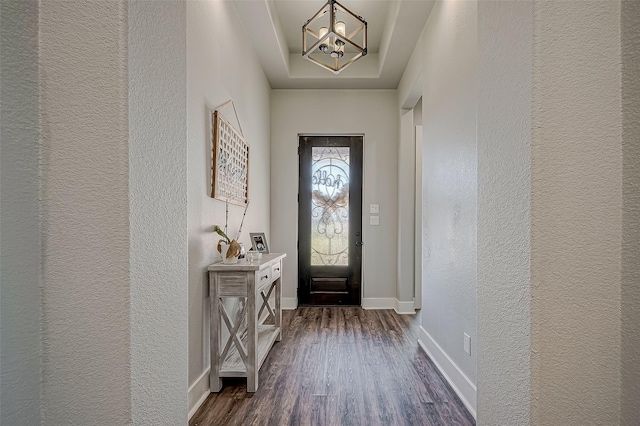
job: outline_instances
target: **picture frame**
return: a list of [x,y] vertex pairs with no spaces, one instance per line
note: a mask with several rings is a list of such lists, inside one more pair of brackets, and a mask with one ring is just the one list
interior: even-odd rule
[[250,233],[250,235],[252,246],[252,250],[265,254],[268,254],[269,252],[267,241],[266,237],[264,233]]

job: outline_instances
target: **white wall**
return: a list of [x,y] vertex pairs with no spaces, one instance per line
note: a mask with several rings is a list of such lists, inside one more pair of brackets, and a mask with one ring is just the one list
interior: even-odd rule
[[42,163],[43,304],[42,333],[44,371],[42,378],[42,415],[46,424],[179,424],[187,419],[187,329],[186,140],[185,5],[180,1],[87,2],[83,1],[42,3],[40,9],[40,90],[42,137]]
[[[637,6],[629,2],[590,2],[577,4],[564,2],[480,2],[481,82],[479,110],[479,261],[478,301],[479,307],[478,424],[557,424],[559,418],[566,425],[597,424],[633,424],[637,422],[638,374],[637,308],[638,304],[638,216],[637,83],[630,57],[638,58]],[[529,185],[530,201],[523,197]]]
[[532,2],[479,1],[478,10],[479,57],[478,114],[478,202],[477,331],[478,335],[477,354],[478,424],[495,425],[522,425],[530,423],[530,262],[531,250],[530,246],[531,142],[532,45],[533,33]]
[[[266,232],[271,251],[279,250],[270,237],[270,166],[269,162],[270,118],[270,87],[243,32],[237,32],[241,26],[230,1],[188,1],[187,6],[187,77],[188,192],[189,286],[189,409],[197,407],[199,399],[208,393],[209,385],[207,372],[209,367],[209,310],[207,266],[219,257],[215,247],[219,238],[210,231],[214,224],[225,225],[225,203],[211,198],[211,139],[210,112],[229,99],[233,100],[239,116],[240,126],[250,147],[249,191],[250,203],[240,240],[248,250],[251,246],[249,232]],[[241,222],[244,207],[229,205],[229,230],[234,237]],[[229,105],[220,111],[237,128],[233,107]],[[291,261],[288,257],[285,264]]]
[[130,233],[131,361],[131,416],[134,424],[182,424],[187,419],[188,334],[187,196],[186,57],[186,4],[184,0],[160,1],[134,0],[128,2],[129,168]]
[[0,5],[0,51],[2,55],[0,63],[0,424],[13,425],[40,425],[40,390],[41,366],[40,322],[42,306],[40,294],[41,252],[39,206],[39,153],[38,60],[38,1],[2,1]]
[[638,403],[640,396],[640,287],[640,223],[640,147],[639,139],[640,131],[640,68],[637,61],[640,56],[640,1],[623,1],[621,5],[622,69],[622,96],[623,118],[622,140],[623,146],[623,194],[622,287],[621,295],[622,354],[621,370],[622,374],[621,425],[632,426],[638,420]]
[[[273,90],[271,105],[271,166],[272,170],[271,193],[272,216],[271,221],[271,248],[276,251],[289,254],[284,263],[283,297],[293,299],[297,298],[297,234],[298,208],[297,204],[298,184],[298,157],[297,150],[299,133],[334,134],[358,133],[364,135],[363,224],[363,305],[373,307],[377,304],[392,309],[396,293],[396,258],[395,253],[397,242],[397,155],[398,121],[396,91],[346,90]],[[380,226],[370,226],[368,220],[369,207],[371,203],[380,204]]]
[[396,295],[398,312],[409,313],[414,313],[414,305],[413,301],[415,282],[415,198],[416,184],[415,180],[416,166],[415,158],[416,152],[414,113],[413,109],[401,109],[399,120],[398,151],[398,186],[397,195],[398,221],[397,236],[398,240],[397,261]]
[[422,125],[422,98],[420,98],[414,107],[413,110],[414,117],[413,118],[414,122],[414,126]]
[[[422,327],[420,341],[465,396],[467,405],[474,411],[475,407],[476,356],[476,209],[477,178],[476,137],[476,71],[477,41],[476,2],[437,2],[427,22],[419,45],[413,55],[422,55],[422,72],[423,178],[423,223],[422,248],[423,264]],[[463,351],[463,333],[471,337],[471,357]],[[405,81],[400,86],[409,87],[414,85]],[[413,70],[410,75],[421,75]]]
[[40,89],[42,154],[41,167],[42,188],[43,292],[42,343],[43,347],[42,414],[46,424],[127,424],[131,418],[129,256],[128,126],[127,25],[127,10],[125,1],[91,2],[77,1],[59,2],[40,2]]
[[618,424],[620,420],[620,321],[622,201],[621,76],[620,2],[540,2],[534,5],[533,116],[531,157],[531,275],[531,346],[532,423],[553,425],[560,417],[565,425],[596,424]]

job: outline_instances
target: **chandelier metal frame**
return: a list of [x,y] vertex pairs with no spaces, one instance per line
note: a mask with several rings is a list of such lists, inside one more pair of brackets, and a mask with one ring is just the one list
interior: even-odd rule
[[[314,63],[332,72],[336,75],[357,60],[367,55],[367,22],[362,17],[355,14],[335,0],[328,0],[317,13],[302,26],[302,56]],[[336,15],[339,12],[354,18],[349,21],[355,24],[356,28],[347,35],[345,32],[346,26],[344,22],[337,22]],[[349,46],[356,50],[353,56],[341,63],[344,56],[345,46]],[[329,22],[321,27],[327,31],[323,34],[311,28],[326,19],[328,14]],[[361,34],[363,40],[359,43],[353,38]],[[318,51],[323,55],[317,55]],[[317,40],[311,43],[313,39]]]

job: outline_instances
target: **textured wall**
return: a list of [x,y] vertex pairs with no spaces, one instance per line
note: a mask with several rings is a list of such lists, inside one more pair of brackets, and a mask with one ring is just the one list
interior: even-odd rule
[[532,395],[531,418],[535,425],[619,424],[620,418],[620,311],[622,191],[620,27],[620,3],[595,1],[569,2],[542,2],[535,2],[534,16],[532,177],[531,204],[531,246],[532,254],[531,321],[532,345],[531,378]]
[[41,253],[39,208],[39,158],[38,77],[38,1],[15,0],[0,2],[0,255],[0,424],[13,425],[35,425],[40,423],[40,386],[41,364],[40,333],[41,299],[40,293]]
[[[363,297],[368,298],[395,298],[396,262],[395,256],[389,256],[389,252],[394,252],[397,239],[397,157],[398,119],[396,91],[321,90],[273,90],[271,105],[271,170],[271,203],[274,214],[271,221],[272,245],[279,250],[289,253],[284,266],[283,297],[296,297],[297,283],[297,225],[298,217],[297,204],[298,182],[298,133],[364,133],[363,226]],[[368,206],[372,203],[380,204],[380,226],[368,226]],[[324,121],[317,117],[328,117]]]
[[134,0],[129,2],[128,66],[129,74],[129,164],[131,295],[131,393],[133,424],[183,424],[187,418],[188,362],[188,281],[186,99],[186,5],[183,0],[161,1]]
[[[477,190],[476,145],[476,69],[477,41],[476,2],[451,2],[437,2],[428,20],[424,31],[423,70],[423,96],[422,100],[423,118],[423,289],[422,326],[473,383],[476,379],[476,195]],[[472,337],[472,357],[463,352],[463,335],[466,331]]]
[[125,1],[57,1],[40,3],[40,68],[42,160],[43,312],[42,334],[43,351],[42,402],[43,417],[46,424],[125,424],[130,420],[129,319],[129,232],[127,85],[127,14]]
[[[210,231],[214,224],[225,225],[225,203],[210,198],[211,140],[210,111],[232,98],[237,109],[242,130],[250,147],[249,196],[251,200],[244,224],[241,239],[247,250],[251,247],[249,232],[266,232],[271,251],[282,250],[271,238],[269,231],[270,217],[269,189],[270,185],[270,142],[269,85],[249,43],[242,32],[236,32],[241,26],[230,1],[188,1],[187,6],[187,100],[188,174],[189,291],[189,382],[191,386],[209,367],[209,310],[207,265],[215,261],[218,255],[215,246],[219,238]],[[242,219],[244,207],[229,205],[229,231],[235,236]],[[237,128],[232,105],[222,108],[222,114]],[[197,402],[204,390],[193,389],[189,406]],[[204,387],[208,390],[208,378],[204,377]],[[285,265],[291,261],[287,257]]]
[[530,409],[530,254],[530,172],[532,56],[533,23],[531,2],[478,1],[478,12],[479,55],[478,128],[478,285],[477,292],[478,314],[478,424],[491,425],[529,425]]
[[640,387],[640,1],[621,1],[622,69],[622,96],[623,118],[622,140],[623,148],[623,200],[622,281],[621,296],[622,352],[621,373],[622,377],[621,424],[628,426],[637,424],[639,415]]

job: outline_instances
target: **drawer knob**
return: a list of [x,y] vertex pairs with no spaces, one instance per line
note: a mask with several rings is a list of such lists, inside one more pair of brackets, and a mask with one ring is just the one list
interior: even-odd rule
[[268,275],[265,275],[260,278],[262,279],[267,279],[268,277]]

